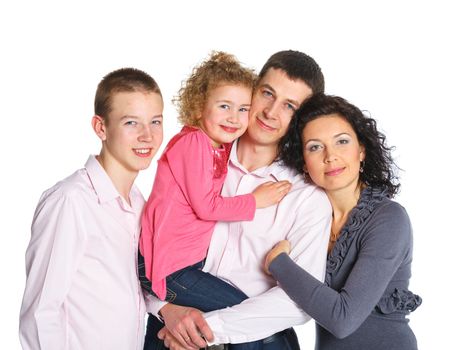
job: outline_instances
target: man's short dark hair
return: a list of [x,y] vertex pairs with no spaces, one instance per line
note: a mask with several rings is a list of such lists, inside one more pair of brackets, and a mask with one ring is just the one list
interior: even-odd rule
[[325,88],[324,77],[320,67],[313,58],[302,52],[291,50],[285,50],[273,54],[264,65],[259,74],[259,79],[261,79],[267,72],[270,68],[283,70],[291,80],[300,80],[306,83],[311,88],[314,95],[318,93],[323,93]]

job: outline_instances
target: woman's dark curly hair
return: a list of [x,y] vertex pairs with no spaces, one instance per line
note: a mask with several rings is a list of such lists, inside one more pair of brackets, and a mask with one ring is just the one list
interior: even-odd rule
[[312,97],[301,106],[295,114],[291,122],[287,133],[280,142],[278,151],[279,157],[287,166],[296,170],[300,173],[304,173],[303,142],[302,135],[306,124],[318,118],[328,115],[337,114],[346,120],[351,126],[355,132],[359,142],[365,148],[365,160],[363,166],[363,171],[359,175],[359,181],[371,187],[378,187],[387,190],[388,197],[392,197],[397,193],[400,186],[397,176],[395,172],[397,168],[391,156],[392,147],[387,147],[385,135],[378,131],[375,120],[364,115],[362,111],[341,97],[333,96],[323,94],[319,94]]

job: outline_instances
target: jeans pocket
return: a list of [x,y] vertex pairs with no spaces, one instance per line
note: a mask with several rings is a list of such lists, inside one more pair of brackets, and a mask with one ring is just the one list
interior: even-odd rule
[[173,303],[177,296],[176,292],[169,288],[166,289],[166,294],[165,301],[172,303]]

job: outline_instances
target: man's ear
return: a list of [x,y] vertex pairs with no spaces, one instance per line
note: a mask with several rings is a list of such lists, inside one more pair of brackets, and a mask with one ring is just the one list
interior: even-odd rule
[[106,135],[106,129],[104,120],[101,116],[97,115],[94,115],[91,122],[92,126],[93,129],[98,137],[103,141],[105,141],[107,136]]

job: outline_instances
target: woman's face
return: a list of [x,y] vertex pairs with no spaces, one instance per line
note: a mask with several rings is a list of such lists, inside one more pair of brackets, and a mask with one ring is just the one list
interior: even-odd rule
[[320,117],[306,124],[303,133],[303,142],[304,148],[303,152],[305,165],[305,169],[314,183],[329,192],[347,189],[354,191],[358,185],[359,176],[360,162],[365,159],[365,154],[363,146],[359,144],[357,136],[352,127],[344,118],[337,114],[332,114]]

